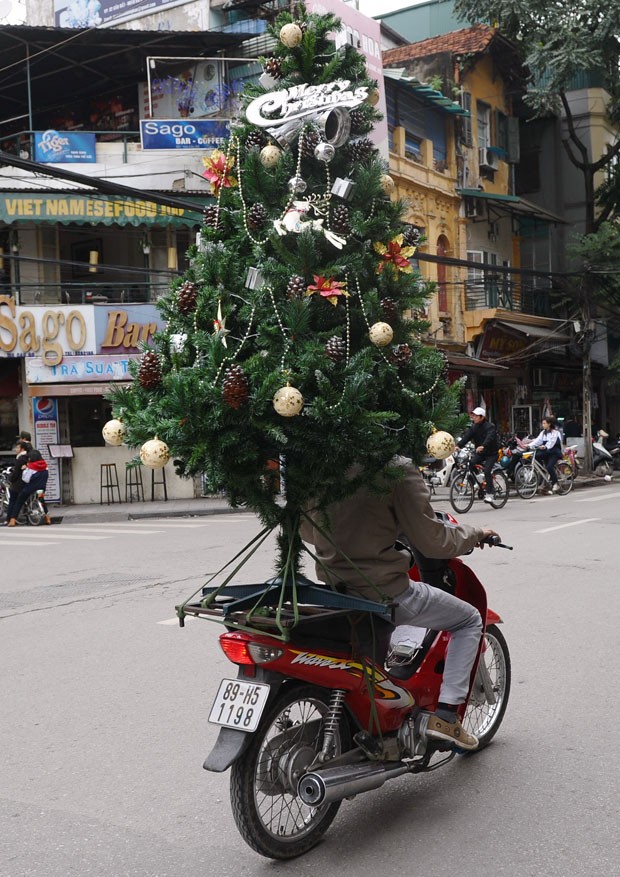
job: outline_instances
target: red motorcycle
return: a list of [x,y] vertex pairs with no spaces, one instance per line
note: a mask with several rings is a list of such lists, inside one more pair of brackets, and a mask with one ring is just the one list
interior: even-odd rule
[[[242,837],[258,853],[277,860],[297,857],[315,846],[335,817],[342,800],[382,786],[388,780],[405,774],[429,772],[447,764],[458,754],[451,744],[425,738],[428,711],[436,707],[449,633],[427,630],[420,645],[404,661],[402,654],[386,663],[392,627],[390,606],[340,594],[298,577],[293,594],[278,579],[269,585],[231,586],[213,600],[216,589],[204,589],[202,602],[177,608],[181,622],[185,614],[219,617],[230,630],[219,637],[225,655],[239,668],[237,678],[222,680],[208,720],[221,726],[217,742],[203,765],[206,770],[220,772],[232,767],[230,789],[233,814]],[[487,606],[485,590],[474,573],[460,559],[433,561],[411,549],[415,561],[409,576],[447,590],[477,607],[486,622],[467,702],[459,711],[464,727],[479,738],[478,752],[488,745],[501,724],[509,697],[511,674],[509,651],[498,626],[502,619]],[[444,512],[441,516],[448,525],[455,520]],[[496,538],[488,543],[507,548]]]

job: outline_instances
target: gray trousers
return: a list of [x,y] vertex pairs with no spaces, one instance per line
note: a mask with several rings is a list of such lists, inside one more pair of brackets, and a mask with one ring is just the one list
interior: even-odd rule
[[[438,631],[449,631],[451,636],[446,655],[442,683],[439,697],[440,701],[450,704],[460,704],[464,702],[468,693],[471,670],[478,650],[482,629],[482,621],[479,611],[470,604],[426,583],[411,581],[409,589],[396,599],[395,620],[396,625],[414,625]],[[392,635],[392,641],[397,638],[398,630]]]

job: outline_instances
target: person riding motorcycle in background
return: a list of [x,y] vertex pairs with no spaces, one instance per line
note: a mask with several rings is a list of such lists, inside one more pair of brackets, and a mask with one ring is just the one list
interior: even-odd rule
[[[49,474],[47,464],[38,450],[34,449],[30,443],[20,439],[16,445],[17,452],[16,457],[16,462],[13,468],[15,475],[11,481],[10,496],[7,512],[7,521],[6,526],[11,527],[17,526],[17,518],[23,505],[31,494],[38,490],[45,490]],[[51,520],[46,512],[44,522],[50,524]]]
[[436,518],[425,482],[417,467],[408,458],[395,457],[390,465],[400,468],[402,477],[384,483],[385,492],[363,487],[347,499],[331,504],[324,515],[309,507],[300,527],[301,538],[315,547],[317,578],[331,586],[344,585],[346,591],[374,601],[387,597],[395,604],[394,621],[396,625],[412,625],[451,632],[437,708],[429,717],[427,735],[436,739],[445,740],[462,749],[471,750],[477,747],[478,739],[464,729],[457,715],[457,708],[465,702],[469,691],[471,672],[479,648],[482,626],[480,614],[474,606],[426,583],[409,580],[409,561],[394,545],[402,536],[429,558],[444,559],[467,553],[486,538],[497,535],[493,530],[463,525],[448,529]]
[[492,473],[493,467],[497,460],[498,444],[498,439],[495,425],[486,419],[486,413],[483,408],[477,407],[471,412],[472,424],[466,431],[458,443],[458,447],[463,448],[468,442],[473,442],[475,450],[470,462],[470,466],[481,464],[484,469],[486,486],[485,490],[484,501],[489,503],[493,502],[493,484]]
[[545,463],[546,468],[549,474],[552,486],[552,492],[555,493],[559,490],[557,475],[555,469],[556,463],[561,459],[563,454],[562,447],[562,437],[560,432],[557,428],[555,417],[549,416],[542,419],[542,424],[543,428],[538,437],[527,446],[531,449],[541,449],[537,454],[537,458]]

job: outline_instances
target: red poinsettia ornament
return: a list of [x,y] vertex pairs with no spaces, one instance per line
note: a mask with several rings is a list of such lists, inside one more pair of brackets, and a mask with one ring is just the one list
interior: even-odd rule
[[374,250],[380,255],[382,260],[377,267],[377,273],[381,273],[387,265],[393,271],[399,271],[403,273],[412,273],[413,268],[409,260],[414,253],[416,248],[412,246],[403,246],[404,238],[403,234],[399,234],[388,243],[387,245],[381,242],[375,242],[373,245]]
[[234,156],[228,156],[218,149],[212,151],[210,157],[203,157],[202,161],[206,169],[202,174],[211,184],[211,191],[215,194],[219,193],[221,188],[235,187],[239,184],[236,178],[230,174],[235,161]]
[[326,298],[332,305],[336,306],[339,296],[349,297],[349,293],[346,288],[346,283],[336,281],[332,278],[328,278],[318,275],[313,275],[314,284],[308,286],[306,290],[306,295],[312,295],[317,292],[322,297]]

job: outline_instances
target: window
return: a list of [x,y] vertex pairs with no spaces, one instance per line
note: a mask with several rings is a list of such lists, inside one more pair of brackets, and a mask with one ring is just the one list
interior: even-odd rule
[[476,105],[477,125],[477,139],[479,148],[488,148],[491,144],[491,127],[490,106],[478,100]]
[[459,116],[461,127],[460,135],[462,141],[465,146],[469,147],[473,147],[472,124],[471,116],[472,104],[472,98],[470,93],[463,91],[461,95],[461,106],[471,114],[468,116]]
[[101,397],[93,396],[73,397],[69,404],[69,418],[70,444],[75,447],[100,447],[105,445],[102,434],[102,428],[111,417],[111,403]]
[[[446,264],[441,262],[437,264],[437,273],[438,293],[437,298],[439,311],[445,314],[448,310],[447,270]],[[445,235],[440,235],[437,241],[437,256],[443,258],[448,254],[449,248],[449,241]]]

